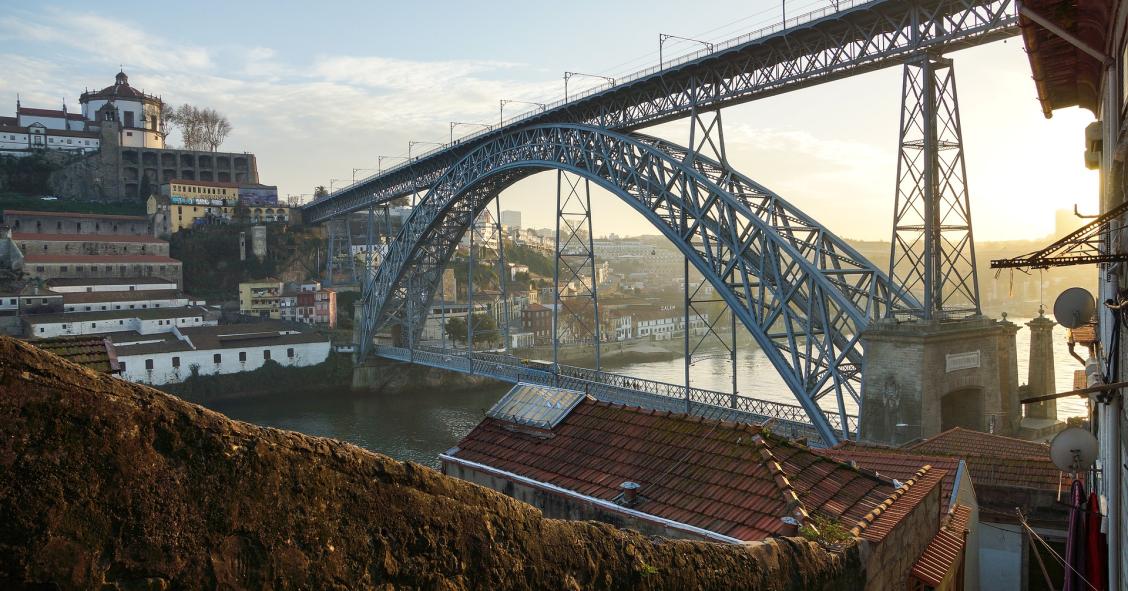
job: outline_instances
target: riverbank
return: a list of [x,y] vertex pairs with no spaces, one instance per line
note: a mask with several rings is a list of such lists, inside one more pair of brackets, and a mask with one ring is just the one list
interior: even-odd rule
[[258,397],[300,384],[304,387],[311,385],[324,389],[350,388],[354,366],[350,354],[331,353],[326,361],[318,365],[303,367],[286,367],[269,360],[258,370],[233,374],[211,375],[194,374],[181,383],[160,385],[160,389],[192,402],[207,403],[216,401]]

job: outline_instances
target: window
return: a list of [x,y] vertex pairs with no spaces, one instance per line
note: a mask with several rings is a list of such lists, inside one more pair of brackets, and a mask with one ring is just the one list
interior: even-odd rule
[[221,363],[222,358],[221,354],[217,354],[219,353],[213,355],[213,362],[217,364]]
[[95,327],[96,329],[96,323],[91,323],[90,328],[94,329]]
[[152,370],[154,366],[153,361],[152,359],[146,359],[145,362],[145,369],[148,370]]
[[263,351],[263,359],[266,360],[270,360],[271,358],[271,352],[268,348]]
[[245,351],[241,351],[240,353],[239,351],[239,361],[241,362],[245,362],[246,360],[246,353]]
[[295,355],[294,349],[292,348],[288,348],[287,351],[287,357],[292,359]]
[[171,361],[172,367],[177,368],[181,367],[180,366],[180,360],[179,356],[173,356]]
[[125,373],[126,371],[126,362],[122,361],[119,361],[119,366],[121,373]]
[[68,266],[64,266],[66,265],[60,267],[60,272],[64,273],[68,272]]

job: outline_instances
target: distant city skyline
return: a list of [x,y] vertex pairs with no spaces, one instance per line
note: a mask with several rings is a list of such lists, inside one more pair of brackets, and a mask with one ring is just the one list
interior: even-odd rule
[[[716,41],[745,33],[780,20],[777,2],[702,1],[692,10],[671,2],[650,2],[649,9],[585,1],[556,5],[499,2],[488,7],[458,3],[382,6],[356,2],[312,9],[300,3],[243,3],[222,5],[224,18],[215,20],[206,9],[187,14],[127,1],[111,14],[73,1],[10,7],[0,19],[0,54],[9,68],[0,83],[0,116],[14,111],[17,92],[25,105],[57,109],[64,99],[73,110],[83,89],[108,86],[121,65],[134,85],[173,104],[189,103],[215,108],[230,117],[235,129],[221,149],[256,153],[263,182],[278,185],[280,194],[311,194],[316,185],[340,185],[377,167],[402,161],[409,141],[448,142],[451,121],[494,123],[499,116],[499,99],[545,102],[563,98],[563,70],[614,76],[658,64],[658,32]],[[729,157],[737,169],[785,197],[843,237],[862,240],[888,240],[891,228],[901,70],[890,69],[725,109],[724,118]],[[1097,173],[1083,169],[1084,126],[1095,117],[1079,108],[1056,112],[1052,120],[1043,119],[1021,43],[1013,40],[953,53],[963,121],[974,223],[978,240],[1038,239],[1054,232],[1053,210],[1079,206],[1083,212],[1095,212]],[[502,209],[521,210],[525,227],[551,227],[555,177],[541,174],[521,182],[503,195]],[[594,235],[656,234],[646,221],[608,193],[594,193]],[[685,143],[685,123],[674,123],[643,131]],[[698,48],[694,43],[674,40],[665,46],[666,59]],[[790,16],[828,5],[823,1],[787,6]],[[571,80],[573,93],[600,82],[591,77]],[[531,107],[516,102],[505,107],[507,118]],[[475,126],[458,126],[455,135],[473,133]],[[562,37],[555,43],[543,43],[546,33]]]

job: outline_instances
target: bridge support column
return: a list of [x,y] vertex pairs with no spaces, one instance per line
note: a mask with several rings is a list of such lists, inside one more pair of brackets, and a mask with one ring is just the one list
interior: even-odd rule
[[922,293],[920,315],[924,320],[962,318],[980,315],[980,307],[973,235],[960,120],[953,65],[950,59],[923,55],[904,65],[896,193],[889,270],[890,277],[907,292]]
[[897,445],[956,427],[1001,434],[1015,434],[1022,416],[1017,408],[1017,375],[1015,337],[1019,327],[1009,321],[979,318],[951,323],[934,321],[898,323],[891,320],[876,322],[862,334],[862,342],[866,352],[866,366],[862,387],[861,438],[867,441]]
[[560,343],[579,345],[590,340],[593,345],[595,370],[601,369],[601,334],[598,304],[598,280],[592,238],[590,195],[590,184],[587,179],[558,170],[557,183],[556,233],[554,267],[553,358],[554,365],[558,364]]
[[924,54],[904,65],[897,179],[889,273],[896,286],[919,297],[920,307],[898,317],[872,323],[860,338],[866,354],[862,388],[861,437],[869,441],[898,444],[954,427],[1009,434],[1016,432],[1021,418],[1017,403],[1017,376],[1015,337],[1018,327],[1004,319],[996,322],[981,315],[960,119],[952,60]]

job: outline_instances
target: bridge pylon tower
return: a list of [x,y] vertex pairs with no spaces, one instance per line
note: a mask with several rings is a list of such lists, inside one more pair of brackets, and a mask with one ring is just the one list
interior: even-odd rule
[[[322,283],[327,287],[333,285],[334,275],[343,270],[349,272],[353,283],[357,282],[357,273],[355,261],[351,247],[352,237],[348,214],[332,218],[326,222],[326,259],[325,278]],[[345,268],[341,270],[342,262]]]
[[921,308],[917,313],[924,320],[964,318],[981,315],[974,243],[961,127],[954,71],[952,60],[922,53],[903,66],[903,82],[894,219],[889,268],[889,276],[905,290],[920,296]]
[[553,363],[558,366],[560,343],[574,345],[591,341],[594,349],[594,368],[601,369],[601,332],[598,302],[598,276],[596,270],[591,221],[590,182],[584,177],[558,169],[557,176],[555,252],[554,258]]
[[1016,324],[985,318],[981,310],[959,105],[952,60],[923,53],[903,65],[903,83],[893,230],[888,276],[904,290],[917,296],[918,306],[873,323],[861,334],[865,354],[860,418],[862,439],[896,445],[955,427],[1009,434],[1019,430],[1021,418],[1017,403]]

